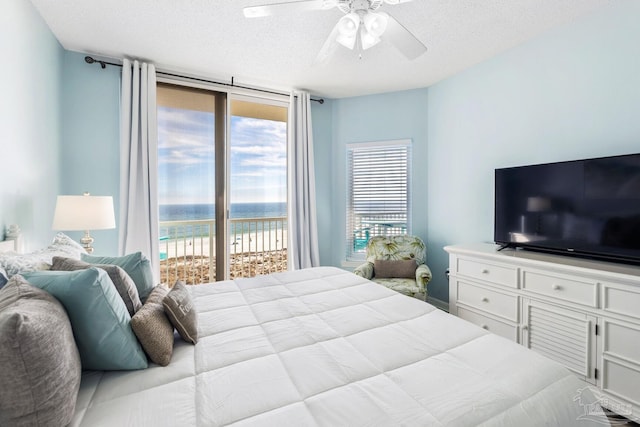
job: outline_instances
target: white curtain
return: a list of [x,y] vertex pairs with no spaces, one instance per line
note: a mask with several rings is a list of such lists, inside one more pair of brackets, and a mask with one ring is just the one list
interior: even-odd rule
[[159,278],[159,244],[157,189],[157,143],[156,74],[154,65],[124,59],[122,70],[120,152],[120,201],[119,246],[120,255],[140,251],[152,261],[156,283]]
[[289,121],[288,179],[289,183],[288,211],[289,231],[289,268],[296,269],[320,266],[318,243],[316,209],[315,184],[312,127],[311,119],[310,98],[309,92],[295,91],[290,96]]

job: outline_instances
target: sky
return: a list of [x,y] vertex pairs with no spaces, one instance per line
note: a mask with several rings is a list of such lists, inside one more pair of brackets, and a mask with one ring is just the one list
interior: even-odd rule
[[[158,107],[158,118],[159,204],[214,204],[215,188],[214,117],[212,113],[165,107]],[[275,121],[233,116],[231,120],[230,139],[230,186],[228,190],[231,203],[286,202],[286,123]]]

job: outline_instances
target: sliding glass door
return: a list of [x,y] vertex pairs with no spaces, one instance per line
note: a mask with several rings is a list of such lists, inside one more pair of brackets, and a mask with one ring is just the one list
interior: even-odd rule
[[225,245],[224,162],[226,114],[226,94],[218,92],[162,83],[157,87],[158,123],[158,183],[161,281],[173,285],[178,278],[188,283],[204,283],[224,278],[225,258],[216,256]]
[[230,138],[229,151],[229,197],[230,277],[247,277],[287,270],[287,126],[288,104],[262,99],[235,96],[231,98]]
[[205,283],[228,278],[248,277],[287,270],[287,174],[287,103],[234,95],[228,97],[225,93],[165,83],[158,83],[158,114],[159,212],[161,282],[173,285],[178,278],[189,284]]

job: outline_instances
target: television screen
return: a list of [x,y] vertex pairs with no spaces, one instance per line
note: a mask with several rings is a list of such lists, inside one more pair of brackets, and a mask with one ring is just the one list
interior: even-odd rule
[[508,246],[640,263],[640,154],[629,155],[505,168],[495,169],[495,216],[494,239],[496,243]]

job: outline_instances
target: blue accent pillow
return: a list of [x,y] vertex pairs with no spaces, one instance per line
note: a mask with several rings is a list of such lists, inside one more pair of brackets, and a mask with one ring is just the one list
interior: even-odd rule
[[113,283],[105,271],[91,266],[89,269],[70,272],[54,271],[36,271],[21,275],[31,284],[48,292],[61,302],[67,312],[79,352],[83,369],[100,370],[131,370],[148,368],[148,364],[146,356],[133,332],[130,324],[131,318]]
[[96,256],[85,254],[81,254],[81,260],[91,264],[103,264],[116,265],[122,268],[131,278],[135,284],[141,301],[144,303],[155,285],[150,260],[140,252],[136,252],[120,257],[112,257]]
[[1,265],[0,268],[0,288],[1,290],[8,281],[8,279],[5,271],[3,267]]

